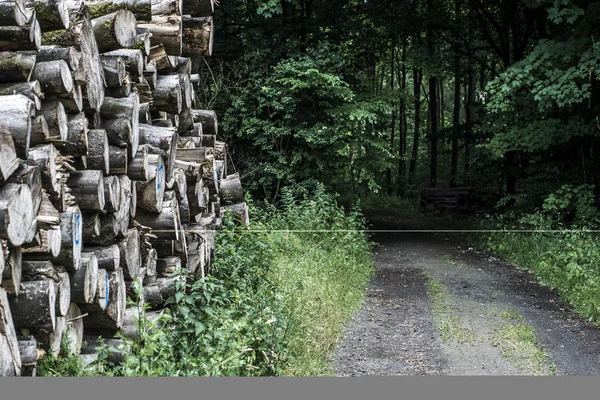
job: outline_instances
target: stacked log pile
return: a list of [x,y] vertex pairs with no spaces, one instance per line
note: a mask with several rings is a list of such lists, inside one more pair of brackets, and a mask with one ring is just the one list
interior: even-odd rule
[[435,213],[457,213],[462,214],[472,212],[475,201],[477,200],[477,195],[474,189],[469,187],[461,188],[423,188],[421,192],[420,207],[420,211],[424,213],[430,212]]
[[[238,174],[228,174],[226,143],[217,140],[218,126],[215,111],[196,109],[191,57],[210,56],[212,49],[212,0],[175,1],[165,0],[0,0],[0,376],[35,374],[35,362],[46,354],[59,354],[62,340],[86,362],[94,359],[93,348],[98,337],[113,338],[118,331],[135,338],[138,308],[127,308],[127,296],[158,311],[174,290],[172,272],[184,268],[199,278],[207,275],[214,248],[214,231],[220,227],[223,210],[231,210],[247,225],[248,217]],[[143,288],[143,294],[131,291],[137,281]],[[88,345],[81,347],[85,335]]]

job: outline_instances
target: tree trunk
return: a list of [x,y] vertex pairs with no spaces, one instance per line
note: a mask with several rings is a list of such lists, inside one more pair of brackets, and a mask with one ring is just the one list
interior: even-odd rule
[[195,122],[200,122],[202,125],[203,138],[205,134],[206,135],[218,135],[218,123],[217,119],[216,112],[212,110],[192,110],[192,115]]
[[16,51],[23,50],[36,50],[40,47],[42,38],[41,31],[37,18],[32,18],[29,23],[22,26],[0,26],[0,49]]
[[410,164],[409,167],[409,181],[412,185],[415,181],[416,169],[418,158],[419,141],[421,126],[421,95],[422,73],[420,69],[415,68],[413,70],[414,80],[413,78],[414,90],[414,133]]
[[57,264],[61,264],[70,271],[76,271],[79,267],[79,263],[82,245],[82,218],[80,209],[76,206],[71,206],[63,213],[61,213],[61,224],[60,228],[61,236],[61,250],[59,255],[55,260]]
[[142,76],[145,68],[146,67],[144,54],[141,50],[137,49],[118,49],[102,54],[102,59],[111,58],[121,57],[125,62],[125,67],[127,72],[134,77],[138,77]]
[[460,133],[461,94],[461,80],[460,61],[460,57],[456,54],[454,69],[455,74],[454,78],[455,82],[454,89],[454,97],[452,143],[451,158],[451,169],[449,186],[452,188],[456,187],[457,183],[458,161],[458,148]]
[[429,186],[434,188],[437,184],[437,161],[438,156],[437,152],[438,138],[438,99],[437,97],[438,81],[437,77],[433,76],[429,78],[429,121],[430,153],[430,179]]
[[73,79],[69,67],[63,59],[59,60],[42,62],[37,62],[33,71],[32,79],[39,81],[45,95],[67,96],[73,89]]

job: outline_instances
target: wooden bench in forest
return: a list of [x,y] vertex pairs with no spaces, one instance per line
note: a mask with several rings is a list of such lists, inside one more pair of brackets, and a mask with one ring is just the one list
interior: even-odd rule
[[420,211],[423,213],[431,212],[436,213],[467,213],[472,211],[476,194],[474,189],[469,187],[463,187],[461,188],[423,188],[421,192],[420,207]]

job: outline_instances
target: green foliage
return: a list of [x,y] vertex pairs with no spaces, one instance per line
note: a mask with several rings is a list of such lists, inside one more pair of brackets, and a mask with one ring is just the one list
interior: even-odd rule
[[153,322],[141,318],[139,338],[134,341],[123,337],[125,346],[133,350],[120,366],[105,365],[105,373],[120,376],[195,376],[200,375],[223,376],[318,375],[329,372],[328,358],[342,330],[343,325],[359,305],[370,276],[372,265],[371,254],[360,213],[356,208],[347,215],[320,184],[312,188],[283,189],[283,210],[266,205],[262,209],[252,206],[252,224],[250,228],[236,226],[231,215],[225,215],[223,229],[216,233],[216,249],[210,275],[197,280],[183,272],[177,273],[176,293],[168,301],[169,307]]

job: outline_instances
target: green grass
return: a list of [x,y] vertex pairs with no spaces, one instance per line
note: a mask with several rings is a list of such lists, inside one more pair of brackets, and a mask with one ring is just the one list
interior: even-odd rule
[[284,251],[278,255],[272,272],[279,283],[277,292],[283,300],[286,313],[292,320],[287,336],[288,350],[293,356],[283,372],[287,375],[308,376],[331,374],[330,356],[342,332],[344,325],[359,307],[371,274],[371,255],[366,249],[350,248],[341,243],[335,246],[325,234],[315,234],[311,236],[290,234],[285,241]]
[[548,354],[542,349],[537,340],[534,329],[526,323],[524,319],[516,310],[509,309],[503,310],[500,314],[500,324],[494,328],[491,340],[491,344],[499,348],[501,355],[514,365],[523,375],[556,375],[556,367],[550,360]]
[[467,327],[462,319],[457,313],[450,299],[446,289],[440,282],[429,278],[427,294],[431,301],[433,310],[432,314],[442,340],[446,342],[453,342],[462,344],[475,342],[478,338],[476,331],[469,327]]

